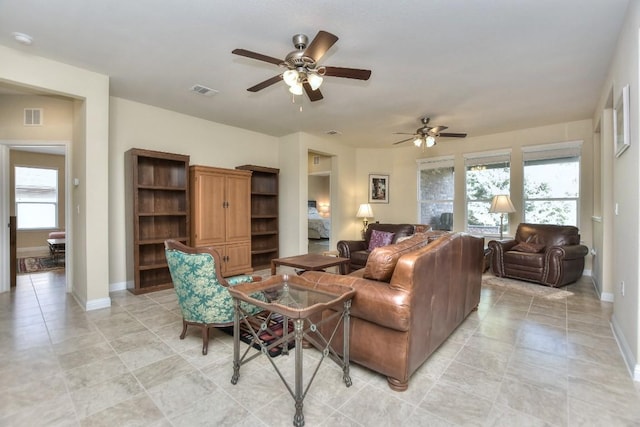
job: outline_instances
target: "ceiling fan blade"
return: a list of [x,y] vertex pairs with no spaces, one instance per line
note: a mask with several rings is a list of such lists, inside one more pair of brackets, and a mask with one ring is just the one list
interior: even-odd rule
[[246,57],[278,65],[282,64],[283,60],[272,57],[243,49],[233,49],[232,53],[237,55]]
[[416,135],[413,133],[397,132],[392,133],[394,134],[401,135]]
[[447,126],[437,126],[430,129],[430,132],[434,134],[440,134],[440,132],[448,128]]
[[247,91],[253,92],[257,92],[282,80],[282,74],[280,74],[255,85],[247,89]]
[[395,145],[400,144],[415,139],[413,136],[412,138],[408,138],[394,143],[392,144]]
[[325,66],[326,70],[325,75],[328,76],[340,77],[347,78],[364,80],[368,80],[371,74],[371,70],[359,69],[351,68],[337,67]]
[[319,31],[315,38],[310,43],[305,50],[305,55],[311,58],[317,63],[323,55],[338,41],[338,37],[332,34],[325,31]]
[[304,81],[303,86],[311,102],[318,101],[322,99],[323,99],[323,95],[319,89],[315,90],[312,89],[309,83],[305,82]]
[[467,136],[467,134],[465,133],[439,133],[438,137],[448,137],[463,138]]

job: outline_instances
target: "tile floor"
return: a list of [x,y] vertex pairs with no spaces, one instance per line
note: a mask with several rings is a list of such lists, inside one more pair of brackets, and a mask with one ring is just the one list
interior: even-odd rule
[[[231,385],[232,338],[216,330],[207,356],[201,356],[201,341],[196,328],[182,341],[178,338],[182,324],[173,290],[135,296],[126,291],[112,292],[112,308],[84,313],[72,297],[64,293],[64,276],[50,272],[19,276],[17,289],[0,295],[0,425],[5,426],[259,426],[290,426],[294,412],[293,401],[264,356],[243,367],[238,385]],[[323,364],[304,402],[306,426],[442,426],[465,425],[492,426],[623,426],[640,425],[640,398],[623,362],[609,325],[612,304],[598,302],[588,277],[566,288],[575,295],[559,301],[541,299],[484,287],[480,306],[433,356],[413,375],[408,392],[393,392],[387,387],[385,378],[352,364],[353,387],[346,388],[340,379],[341,373],[333,363]],[[293,356],[282,356],[275,360],[291,378]],[[305,367],[317,359],[318,353],[305,349]]]

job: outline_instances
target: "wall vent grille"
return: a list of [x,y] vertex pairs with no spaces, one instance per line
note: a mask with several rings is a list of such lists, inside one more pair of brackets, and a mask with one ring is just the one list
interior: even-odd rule
[[200,94],[198,95],[208,96],[210,97],[218,93],[218,91],[204,86],[202,85],[193,85],[190,90],[195,93]]
[[43,120],[43,108],[24,108],[24,126],[42,126]]

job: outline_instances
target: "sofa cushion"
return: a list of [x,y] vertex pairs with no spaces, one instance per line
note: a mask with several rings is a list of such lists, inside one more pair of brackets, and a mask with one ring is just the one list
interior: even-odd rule
[[430,236],[426,233],[418,233],[403,241],[395,244],[376,248],[369,255],[363,273],[364,278],[380,281],[389,282],[392,276],[399,258],[403,255],[426,245],[431,241]]
[[379,247],[390,245],[394,237],[395,233],[388,232],[377,230],[373,230],[371,234],[371,238],[369,242],[368,249],[371,251]]
[[546,245],[541,243],[525,242],[520,242],[511,249],[512,250],[521,252],[532,253],[538,253],[544,251]]

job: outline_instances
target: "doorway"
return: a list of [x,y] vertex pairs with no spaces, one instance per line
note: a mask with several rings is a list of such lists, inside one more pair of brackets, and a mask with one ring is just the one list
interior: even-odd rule
[[332,224],[331,205],[331,156],[309,151],[308,186],[308,215],[307,219],[308,231],[308,253],[324,253],[330,250]]
[[[15,166],[23,166],[49,168],[58,170],[57,201],[57,229],[70,230],[71,205],[69,196],[70,182],[70,161],[68,152],[70,148],[70,141],[54,141],[42,140],[34,141],[0,140],[0,146],[3,154],[0,158],[3,170],[1,195],[2,199],[0,206],[2,210],[1,218],[8,218],[16,215],[12,185]],[[11,284],[16,282],[15,275],[20,273],[20,267],[23,273],[40,271],[40,269],[51,269],[60,270],[57,275],[63,277],[66,290],[70,292],[70,285],[67,272],[69,267],[67,260],[71,258],[71,245],[66,245],[65,259],[56,258],[52,260],[47,241],[49,230],[38,230],[22,231],[18,230],[17,235],[16,248],[9,249],[10,234],[8,227],[0,233],[3,243],[3,252],[8,256],[3,256],[0,267],[3,277],[10,277],[8,282],[3,280],[0,286],[0,292],[8,291]],[[19,264],[16,259],[22,259]]]

